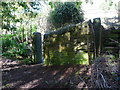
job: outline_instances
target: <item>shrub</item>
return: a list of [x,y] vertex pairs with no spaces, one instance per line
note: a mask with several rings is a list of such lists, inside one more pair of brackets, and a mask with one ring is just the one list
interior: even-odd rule
[[[79,8],[77,8],[78,6],[77,7],[78,4],[74,3],[76,2],[66,2],[64,3],[58,3],[58,4],[55,8],[50,14],[51,21],[54,27],[57,28],[61,27],[68,23],[70,24],[70,23],[74,24],[72,23],[78,23],[83,21],[83,13],[80,7]],[[78,5],[80,6],[80,4]]]

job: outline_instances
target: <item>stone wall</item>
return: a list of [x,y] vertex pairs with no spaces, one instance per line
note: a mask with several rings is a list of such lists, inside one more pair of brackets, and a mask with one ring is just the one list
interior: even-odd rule
[[68,26],[60,29],[56,31],[48,33],[44,35],[44,59],[46,64],[50,65],[54,65],[58,64],[56,65],[69,64],[89,64],[89,60],[92,58],[93,50],[92,51],[93,46],[92,41],[93,43],[92,32],[88,24],[88,22],[83,22],[85,23],[70,25]]

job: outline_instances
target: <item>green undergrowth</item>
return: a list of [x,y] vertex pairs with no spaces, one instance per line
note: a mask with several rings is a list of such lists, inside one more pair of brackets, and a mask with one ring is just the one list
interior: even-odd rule
[[68,56],[67,52],[62,52],[58,53],[60,52],[56,53],[52,53],[51,51],[50,56],[49,58],[44,60],[46,65],[61,65],[74,64],[81,64],[88,65],[88,54],[84,52],[79,53],[72,56],[72,54],[71,52],[71,56]]

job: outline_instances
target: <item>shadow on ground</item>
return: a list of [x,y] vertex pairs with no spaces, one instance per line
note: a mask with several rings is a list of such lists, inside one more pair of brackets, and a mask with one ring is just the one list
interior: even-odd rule
[[91,71],[89,67],[90,66],[80,65],[74,65],[56,66],[46,66],[38,64],[34,65],[19,65],[11,67],[3,68],[2,71],[3,87],[6,88],[29,88],[27,89],[36,88],[78,88],[89,87],[90,72]]

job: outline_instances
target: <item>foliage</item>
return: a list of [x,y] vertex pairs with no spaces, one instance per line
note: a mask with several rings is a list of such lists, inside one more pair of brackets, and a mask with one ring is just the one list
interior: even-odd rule
[[[34,9],[38,9],[38,10],[41,8],[38,8],[38,3],[34,2],[30,2],[29,5],[31,8],[29,8],[27,2],[0,2],[1,7],[2,5],[0,15],[2,15],[2,29],[6,31],[6,32],[8,31],[12,33],[14,33],[17,29],[18,28],[16,24],[19,23],[23,23],[28,17],[29,19],[29,20],[36,17],[38,14]],[[33,9],[33,10],[31,9],[32,7]]]
[[[32,59],[32,55],[33,51],[32,50],[32,46],[29,45],[32,44],[32,42],[30,37],[29,35],[30,40],[26,41],[24,37],[24,42],[22,42],[22,35],[18,35],[17,34],[11,35],[13,34],[9,34],[3,35],[5,34],[1,35],[2,41],[2,55],[8,58],[11,58],[16,60],[17,59],[24,60],[26,64],[30,64],[30,62],[33,63]],[[32,32],[35,32],[36,30],[36,26],[31,26]],[[21,29],[23,28],[19,29],[19,31],[22,31]],[[20,32],[17,33],[19,34]],[[26,34],[25,35],[26,37]]]
[[51,2],[49,3],[52,9],[53,7],[54,9],[50,14],[51,21],[54,27],[57,28],[61,27],[68,23],[70,24],[71,23],[78,23],[83,21],[83,13],[80,7],[81,3],[82,2],[64,2],[66,3],[59,2],[53,3]]
[[17,36],[17,33],[16,35],[14,34],[15,35],[8,34],[6,35],[2,35],[2,49],[3,47],[2,51],[3,49],[2,53],[3,51],[2,55],[8,58],[17,59],[25,60],[26,61],[27,60],[28,62],[28,58],[30,61],[32,58],[31,59],[32,52],[32,48],[33,47],[29,46],[29,43],[31,42],[27,41],[22,42],[22,35]]
[[[26,64],[31,62],[32,64],[32,45],[31,47],[32,41],[32,33],[37,31],[37,25],[32,23],[31,21],[35,19],[37,17],[38,13],[35,11],[40,9],[39,7],[39,3],[37,2],[29,2],[31,3],[25,2],[0,2],[1,8],[0,6],[1,10],[0,14],[2,17],[2,24],[1,24],[3,35],[1,35],[2,37],[2,55],[8,58],[17,59],[25,60],[25,62]],[[30,25],[28,25],[28,21],[31,22]]]
[[15,58],[22,57],[20,58],[24,57],[22,58],[27,58],[27,54],[29,53],[30,55],[31,50],[29,46],[27,46],[28,42],[21,43],[17,42],[17,39],[13,38],[13,35],[8,35],[10,34],[6,35],[2,35],[2,42],[3,52],[3,56],[5,56],[9,58]]
[[101,4],[100,8],[103,10],[107,11],[110,10],[116,9],[116,11],[118,7],[117,3],[119,3],[113,0],[107,0],[102,3]]
[[10,31],[15,30],[16,30],[15,26],[11,25],[10,26],[11,21],[16,22],[19,20],[15,20],[15,15],[12,15],[12,11],[13,12],[17,9],[14,5],[16,4],[14,3],[12,3],[0,2],[1,7],[2,6],[0,15],[2,15],[2,29],[7,29],[8,31],[12,30]]

